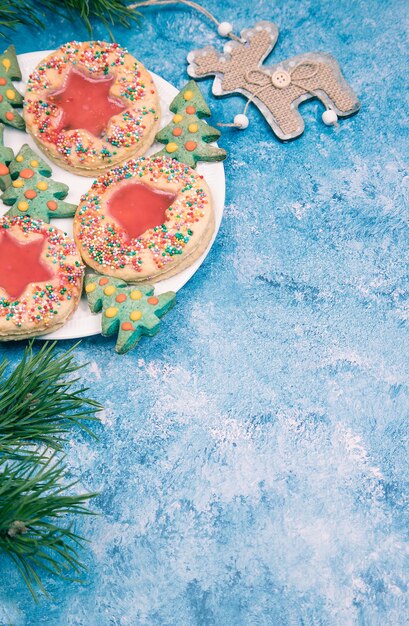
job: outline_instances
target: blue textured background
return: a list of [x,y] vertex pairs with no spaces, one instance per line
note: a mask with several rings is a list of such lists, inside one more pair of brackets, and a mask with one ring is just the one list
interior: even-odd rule
[[[11,566],[0,564],[0,623],[18,625],[155,626],[311,626],[402,626],[408,623],[407,581],[407,460],[408,358],[407,307],[408,175],[404,165],[408,152],[408,124],[403,102],[407,76],[406,1],[288,0],[273,4],[267,0],[205,1],[220,19],[233,21],[236,31],[261,19],[275,20],[282,31],[272,60],[318,49],[333,53],[361,100],[362,111],[335,130],[321,124],[322,106],[315,102],[302,106],[307,128],[303,138],[285,146],[277,142],[256,109],[250,110],[251,126],[244,132],[226,130],[220,144],[228,149],[226,211],[218,239],[200,271],[178,295],[178,306],[164,318],[160,334],[123,358],[112,353],[113,342],[97,337],[84,340],[76,351],[79,361],[89,361],[87,381],[106,408],[98,444],[74,433],[67,451],[72,471],[85,489],[102,491],[95,504],[102,516],[84,521],[77,527],[92,539],[87,557],[89,572],[84,586],[47,580],[47,587],[56,599],[35,606]],[[181,88],[186,80],[185,57],[188,50],[208,44],[222,45],[207,21],[187,9],[147,10],[142,29],[114,29],[115,37],[154,71]],[[80,26],[55,18],[40,35],[21,28],[14,39],[18,53],[55,47],[72,38],[87,38]],[[230,121],[244,104],[239,97],[220,100],[210,97],[214,120]],[[0,351],[16,363],[23,347],[6,345]],[[200,84],[209,95],[211,79]],[[105,38],[102,27],[94,34]]]

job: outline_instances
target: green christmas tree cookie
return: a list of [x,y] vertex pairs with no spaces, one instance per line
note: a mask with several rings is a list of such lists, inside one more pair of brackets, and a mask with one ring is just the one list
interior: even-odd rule
[[35,219],[39,219],[48,223],[51,217],[72,217],[75,213],[77,206],[63,201],[67,194],[69,189],[66,184],[55,182],[50,179],[52,172],[51,168],[26,143],[20,150],[18,154],[8,167],[12,181],[1,196],[2,203],[12,207],[6,214],[10,216],[17,216],[28,215]]
[[0,190],[4,191],[11,183],[11,179],[9,171],[9,163],[14,159],[14,154],[12,149],[4,146],[4,141],[3,137],[4,133],[4,125],[0,123]]
[[175,302],[176,296],[175,292],[168,292],[155,296],[154,289],[151,285],[128,285],[122,280],[90,273],[86,278],[85,289],[91,311],[95,313],[102,311],[102,336],[118,335],[115,349],[117,353],[124,354],[136,346],[142,335],[153,336],[160,330],[160,318],[172,308]]
[[172,121],[156,135],[156,140],[167,145],[154,156],[166,156],[171,157],[194,168],[198,161],[220,161],[226,158],[227,154],[225,150],[208,144],[220,138],[220,131],[202,121],[202,117],[210,117],[211,113],[195,81],[191,80],[174,99],[169,108],[174,114]]
[[25,130],[25,123],[23,119],[17,112],[13,110],[16,107],[21,107],[23,102],[23,98],[13,85],[12,80],[20,80],[22,78],[16,54],[15,47],[12,45],[0,55],[0,121],[21,130]]

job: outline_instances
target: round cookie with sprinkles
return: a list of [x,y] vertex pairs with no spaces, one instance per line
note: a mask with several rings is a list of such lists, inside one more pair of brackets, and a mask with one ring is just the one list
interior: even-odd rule
[[33,72],[28,80],[24,103],[24,115],[27,130],[47,156],[65,169],[81,175],[90,176],[96,175],[129,158],[143,154],[153,143],[159,120],[159,99],[152,77],[142,64],[118,44],[95,41],[79,43],[74,41],[64,45],[44,59]]
[[87,194],[82,197],[74,219],[74,237],[81,255],[85,262],[100,273],[130,282],[147,281],[153,282],[173,275],[191,265],[206,249],[214,231],[214,212],[210,191],[202,176],[186,165],[169,158],[152,156],[128,161],[124,165],[114,168],[97,179]]
[[60,230],[41,221],[36,221],[26,217],[0,217],[0,341],[23,339],[52,332],[63,326],[77,307],[81,296],[84,268],[74,242]]

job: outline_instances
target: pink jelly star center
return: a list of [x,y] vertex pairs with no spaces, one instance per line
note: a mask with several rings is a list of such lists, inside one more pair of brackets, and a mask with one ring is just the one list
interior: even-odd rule
[[108,210],[110,214],[122,227],[126,232],[127,238],[131,239],[140,237],[143,233],[152,228],[160,226],[166,221],[166,211],[172,204],[176,196],[140,183],[129,183],[118,188],[112,195],[108,201]]
[[95,136],[100,137],[105,130],[110,119],[121,112],[126,108],[123,103],[110,96],[109,91],[115,79],[111,76],[92,78],[76,70],[72,69],[69,73],[62,89],[49,96],[50,101],[58,106],[62,113],[57,127],[57,131],[85,129]]
[[40,283],[54,278],[55,274],[50,269],[41,259],[41,255],[44,245],[44,236],[39,237],[32,241],[26,243],[22,243],[5,231],[0,236],[0,285],[7,293],[10,298],[17,299],[22,295],[26,288],[31,283]]

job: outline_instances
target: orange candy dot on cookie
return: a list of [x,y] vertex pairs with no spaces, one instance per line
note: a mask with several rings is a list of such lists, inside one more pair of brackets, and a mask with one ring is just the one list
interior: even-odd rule
[[196,111],[195,107],[191,105],[190,105],[186,107],[186,113],[189,114],[194,114]]
[[172,132],[173,135],[176,136],[180,136],[182,133],[182,128],[178,127],[175,127]]
[[99,280],[99,285],[101,286],[105,285],[109,282],[108,279],[109,278],[103,277]]
[[115,299],[117,303],[122,303],[126,301],[127,297],[125,294],[118,294]]
[[157,297],[153,296],[147,299],[147,301],[149,304],[154,305],[158,304],[159,301]]
[[50,211],[54,211],[57,210],[58,206],[56,201],[51,200],[47,202],[47,207]]
[[33,177],[34,176],[34,172],[32,169],[26,168],[20,172],[20,177],[24,179],[29,179]]
[[37,196],[37,192],[36,194],[35,190],[30,189],[26,191],[25,192],[24,194],[27,199],[33,199]]
[[5,78],[1,77],[0,80],[0,86],[2,86],[6,85],[6,81],[7,82]]
[[187,141],[185,144],[185,146],[186,150],[191,151],[195,150],[196,146],[197,148],[197,143],[193,141]]
[[9,173],[9,169],[5,164],[1,163],[0,164],[0,176],[3,176]]
[[10,112],[7,112],[5,115],[5,116],[8,121],[12,121],[14,118],[14,113]]
[[123,322],[121,326],[122,330],[127,331],[133,331],[134,329],[133,325],[129,322]]

